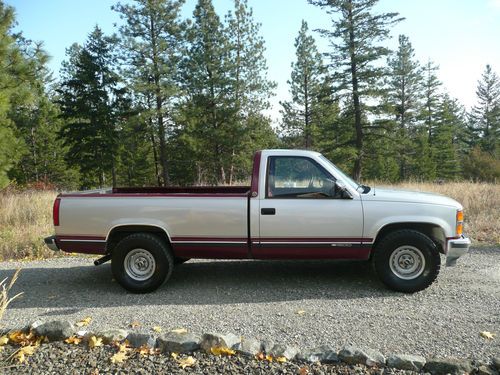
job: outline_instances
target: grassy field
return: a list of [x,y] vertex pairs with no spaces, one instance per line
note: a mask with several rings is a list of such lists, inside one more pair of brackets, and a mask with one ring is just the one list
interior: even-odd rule
[[[54,256],[53,252],[46,248],[42,241],[44,237],[53,233],[52,220],[52,203],[57,193],[48,191],[32,191],[16,193],[0,193],[0,260],[40,258]],[[435,184],[427,183],[405,183],[393,186],[398,188],[434,192],[449,196],[461,202],[465,208],[465,231],[473,240],[476,245],[498,245],[500,241],[500,184],[480,184],[464,182],[456,183]],[[376,183],[375,186],[382,186],[382,183]]]

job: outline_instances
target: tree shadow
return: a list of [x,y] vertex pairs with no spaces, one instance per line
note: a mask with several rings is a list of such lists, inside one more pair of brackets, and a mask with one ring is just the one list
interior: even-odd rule
[[[50,268],[24,268],[11,293],[24,292],[22,296],[11,304],[11,308],[66,308],[69,314],[81,308],[144,305],[221,305],[226,304],[293,301],[298,300],[320,299],[343,300],[395,296],[394,292],[387,290],[374,275],[368,262],[324,261],[196,261],[192,260],[175,268],[169,281],[155,292],[141,295],[129,293],[113,280],[109,263],[98,267],[92,265],[86,266]],[[9,277],[15,272],[14,268],[2,271],[2,277]]]

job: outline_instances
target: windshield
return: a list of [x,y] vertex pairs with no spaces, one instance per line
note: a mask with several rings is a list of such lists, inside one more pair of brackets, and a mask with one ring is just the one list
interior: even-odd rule
[[329,160],[324,156],[320,154],[320,158],[333,168],[337,174],[341,176],[343,180],[347,183],[353,188],[357,190],[360,186],[358,183],[348,176],[343,172]]

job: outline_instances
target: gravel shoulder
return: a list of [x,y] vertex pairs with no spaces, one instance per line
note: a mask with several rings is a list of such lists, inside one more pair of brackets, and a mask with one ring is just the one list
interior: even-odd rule
[[[12,303],[1,324],[7,327],[21,327],[37,319],[46,321],[58,319],[76,321],[90,315],[93,319],[89,329],[112,328],[129,328],[130,322],[141,322],[136,331],[151,332],[153,327],[160,326],[165,331],[183,327],[192,332],[229,332],[248,337],[286,343],[304,348],[327,344],[337,349],[349,344],[376,349],[385,354],[405,352],[429,357],[433,356],[484,359],[500,355],[500,248],[475,248],[453,268],[443,267],[436,283],[420,293],[409,295],[392,292],[383,287],[372,272],[369,264],[322,261],[190,261],[174,270],[171,280],[155,293],[144,295],[129,294],[113,281],[109,263],[98,267],[92,265],[91,259],[70,256],[45,261],[0,263],[0,279],[12,275],[17,267],[24,268],[12,293],[24,292],[23,296]],[[478,335],[482,330],[499,334],[492,340],[487,340]]]
[[[59,374],[96,374],[170,374],[293,374],[304,375],[345,374],[374,375],[416,375],[416,372],[391,369],[370,368],[363,365],[331,364],[289,362],[281,363],[256,360],[240,356],[218,357],[197,352],[190,355],[194,360],[194,364],[184,369],[171,356],[163,355],[151,355],[143,356],[137,353],[130,354],[129,358],[122,363],[111,363],[110,358],[116,353],[116,349],[110,346],[88,349],[82,346],[73,346],[59,342],[40,346],[25,364],[16,364],[9,361],[3,362],[15,350],[10,348],[0,353],[0,374],[36,374],[40,375]],[[180,355],[178,359],[185,359],[189,355]],[[3,369],[1,363],[7,363]]]

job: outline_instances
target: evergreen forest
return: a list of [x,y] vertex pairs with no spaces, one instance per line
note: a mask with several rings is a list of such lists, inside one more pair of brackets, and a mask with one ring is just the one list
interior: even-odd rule
[[[439,79],[439,67],[432,61],[417,61],[409,36],[399,35],[395,51],[386,47],[393,26],[405,20],[397,13],[375,13],[374,8],[379,0],[307,0],[331,15],[331,27],[315,31],[312,20],[304,20],[290,46],[296,53],[288,83],[289,99],[280,101],[278,123],[269,116],[270,100],[275,94],[276,84],[269,75],[265,56],[266,42],[248,0],[233,0],[233,10],[227,14],[218,14],[211,0],[199,0],[190,19],[180,17],[184,0],[136,0],[112,6],[122,21],[112,35],[106,35],[98,25],[90,31],[84,43],[67,46],[66,57],[59,72],[51,72],[48,65],[49,58],[42,41],[29,40],[16,30],[15,9],[0,0],[0,186],[44,187],[62,190],[89,189],[113,186],[229,185],[248,183],[253,152],[266,148],[298,148],[319,151],[357,180],[400,181],[449,181],[453,180],[496,181],[500,178],[500,79],[493,66],[485,65],[477,84],[475,106],[469,110],[445,91]],[[317,38],[326,38],[328,50],[319,50]]]

